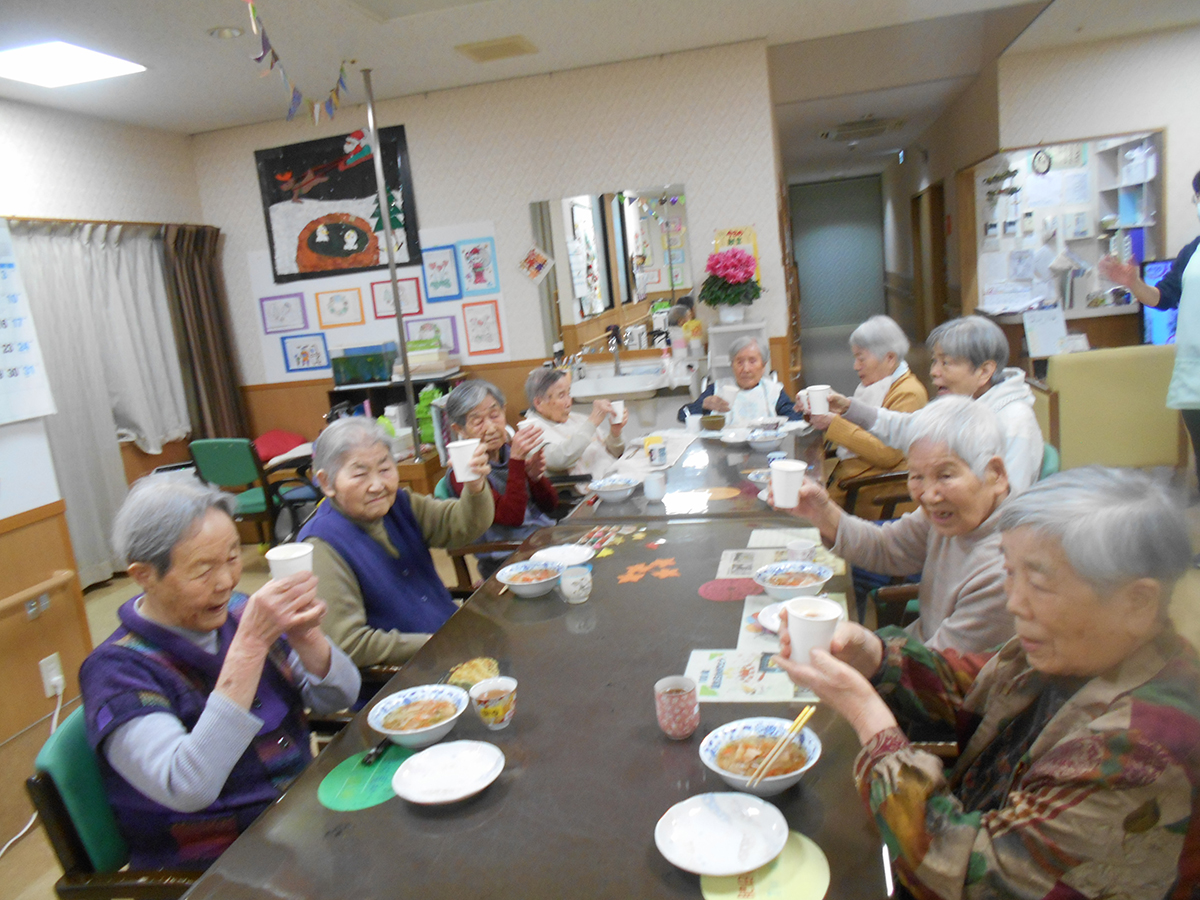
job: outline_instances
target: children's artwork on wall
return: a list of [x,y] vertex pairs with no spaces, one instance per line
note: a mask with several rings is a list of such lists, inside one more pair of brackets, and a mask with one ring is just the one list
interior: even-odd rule
[[438,338],[442,348],[453,354],[459,353],[459,344],[455,317],[451,315],[404,320],[406,341]]
[[393,126],[379,131],[388,207],[386,213],[381,213],[374,173],[373,155],[366,133],[360,132],[257,151],[255,155],[275,283],[326,276],[332,272],[376,269],[386,265],[383,215],[387,215],[393,231],[397,263],[408,264],[421,260],[411,175],[403,126]]
[[[420,315],[423,309],[419,276],[397,279],[402,312],[402,316]],[[392,289],[390,280],[371,283],[374,312],[377,319],[394,318],[396,314]]]
[[504,351],[503,341],[499,319],[498,303],[495,299],[477,302],[464,303],[462,309],[465,324],[467,348],[470,355],[500,353]]
[[458,268],[457,253],[455,246],[428,247],[422,254],[425,283],[425,295],[430,303],[461,299],[462,289]]
[[319,332],[300,335],[292,335],[281,338],[285,367],[288,372],[331,368],[325,336]]
[[471,296],[483,294],[494,294],[499,291],[499,281],[495,261],[495,245],[491,237],[457,242],[456,246],[462,282],[463,296]]
[[332,328],[363,324],[365,320],[360,288],[322,292],[316,294],[318,322],[321,328]]
[[555,263],[538,246],[532,246],[522,258],[519,264],[520,270],[535,284],[540,284]]
[[304,305],[304,293],[284,295],[260,298],[260,303],[264,332],[267,334],[305,330],[308,326],[307,317]]

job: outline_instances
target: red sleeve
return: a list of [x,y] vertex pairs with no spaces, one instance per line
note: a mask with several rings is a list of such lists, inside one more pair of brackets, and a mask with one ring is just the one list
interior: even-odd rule
[[510,459],[508,466],[509,470],[505,494],[496,498],[494,523],[502,525],[511,526],[521,526],[524,522],[529,497],[524,460]]
[[557,509],[559,504],[559,498],[557,490],[544,474],[539,480],[530,482],[530,488],[534,502],[541,511],[549,515]]

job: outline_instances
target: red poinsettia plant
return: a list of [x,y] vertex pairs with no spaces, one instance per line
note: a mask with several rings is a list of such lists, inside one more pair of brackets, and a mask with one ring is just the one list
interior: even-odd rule
[[709,255],[704,269],[710,274],[704,281],[699,294],[700,301],[712,307],[750,304],[761,295],[761,287],[754,277],[757,265],[753,255],[737,247],[732,247]]

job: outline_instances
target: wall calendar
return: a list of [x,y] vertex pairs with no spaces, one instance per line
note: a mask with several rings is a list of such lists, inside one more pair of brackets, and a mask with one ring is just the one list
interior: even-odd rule
[[0,425],[53,414],[56,410],[47,378],[28,301],[20,279],[7,222],[0,218]]

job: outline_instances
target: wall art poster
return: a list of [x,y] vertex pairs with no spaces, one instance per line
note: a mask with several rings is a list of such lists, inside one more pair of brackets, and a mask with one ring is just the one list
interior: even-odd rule
[[540,284],[555,263],[538,246],[532,246],[522,258],[519,264],[520,270],[532,281],[536,284]]
[[260,304],[264,330],[266,334],[304,330],[308,327],[307,316],[304,305],[304,295],[300,293],[260,298]]
[[381,214],[374,172],[373,154],[364,131],[258,151],[255,155],[275,283],[326,276],[332,272],[374,269],[387,265],[383,215],[387,215],[392,228],[398,265],[419,262],[421,257],[413,191],[404,126],[393,126],[379,131],[388,209]]
[[456,249],[453,245],[427,248],[423,253],[423,272],[425,280],[425,295],[430,303],[461,299],[462,289],[459,275]]
[[281,338],[285,366],[288,372],[330,368],[331,366],[325,336],[319,332],[300,335],[292,335]]
[[[419,277],[398,278],[398,286],[403,316],[421,315],[423,309]],[[375,317],[379,319],[396,317],[394,299],[390,280],[388,281],[372,282],[371,286]]]
[[319,327],[324,328],[332,328],[363,324],[365,321],[360,288],[353,288],[344,290],[321,292],[315,294]]
[[495,261],[495,242],[490,237],[456,242],[464,297],[482,294],[493,294],[499,291],[499,281]]
[[465,325],[468,355],[502,353],[504,349],[499,319],[498,304],[496,300],[464,303],[462,309]]
[[406,341],[429,339],[435,338],[439,340],[442,348],[453,354],[459,353],[459,346],[456,323],[456,318],[452,316],[438,316],[425,318],[404,320]]

